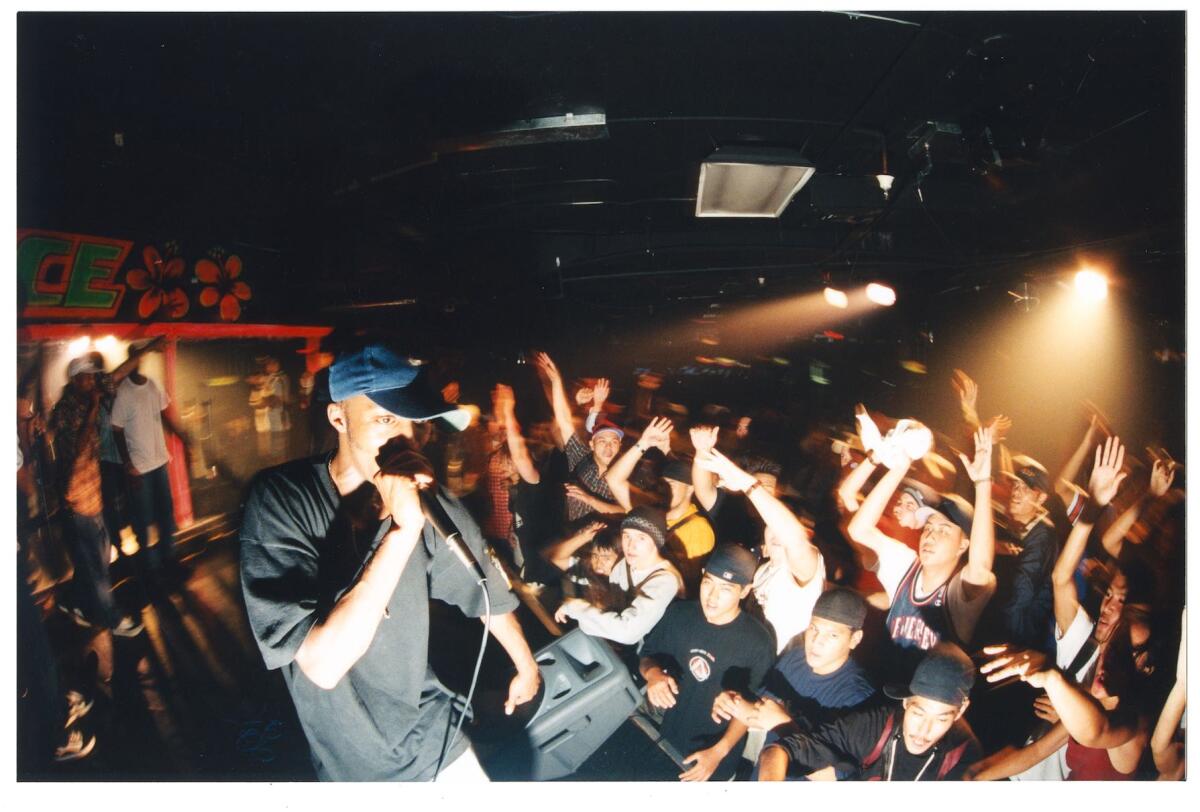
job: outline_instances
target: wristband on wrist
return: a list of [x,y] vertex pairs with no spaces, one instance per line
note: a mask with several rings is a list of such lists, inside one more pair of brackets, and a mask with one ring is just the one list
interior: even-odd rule
[[763,487],[762,482],[756,478],[753,483],[746,488],[744,492],[747,496],[755,490]]
[[973,484],[977,485],[985,483],[988,483],[992,481],[992,477],[988,476],[990,477],[981,478],[981,479],[972,480]]
[[1103,511],[1105,506],[1100,504],[1095,501],[1094,497],[1089,497],[1087,504],[1083,508],[1077,521],[1079,523],[1094,525]]

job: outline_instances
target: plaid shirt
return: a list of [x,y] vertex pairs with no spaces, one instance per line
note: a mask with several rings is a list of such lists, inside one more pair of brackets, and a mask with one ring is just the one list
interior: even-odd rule
[[[609,503],[615,503],[616,499],[600,471],[592,455],[591,449],[580,440],[576,435],[572,434],[565,446],[565,450],[572,475],[587,492]],[[568,521],[574,521],[594,512],[593,508],[575,499],[567,498]]]
[[513,518],[510,508],[510,484],[506,475],[504,461],[501,454],[493,453],[489,460],[487,472],[487,493],[490,510],[485,518],[483,530],[486,537],[490,539],[508,539],[512,530]]
[[[73,512],[87,516],[97,515],[103,508],[100,483],[98,413],[93,413],[89,422],[90,398],[72,385],[68,385],[52,411],[49,426],[54,434],[61,482],[66,486],[65,500]],[[111,376],[102,373],[96,375],[96,384],[104,398],[112,396],[116,390]]]

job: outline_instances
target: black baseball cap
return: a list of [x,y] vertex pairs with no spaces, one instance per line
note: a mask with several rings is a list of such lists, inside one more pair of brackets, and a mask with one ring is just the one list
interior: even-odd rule
[[717,546],[710,555],[704,567],[704,572],[727,581],[744,586],[752,583],[758,564],[756,557],[745,548],[735,544],[723,544]]
[[865,599],[855,590],[845,587],[836,587],[822,593],[815,603],[811,615],[817,617],[847,626],[853,630],[862,629],[867,613],[867,605]]
[[1005,471],[1005,475],[1013,479],[1019,479],[1032,489],[1048,494],[1052,492],[1049,476],[1045,468],[1035,460],[1022,454],[1011,458],[1015,469],[1011,472]]
[[440,417],[457,430],[464,430],[470,423],[470,413],[445,402],[444,398],[430,386],[422,366],[399,356],[383,345],[373,344],[340,356],[329,369],[329,389],[332,402],[338,402],[362,394],[396,416],[411,420],[426,420]]
[[673,480],[688,485],[692,485],[691,466],[681,460],[671,458],[667,460],[662,470],[662,477],[666,479]]
[[919,696],[949,705],[959,706],[968,699],[975,680],[975,667],[970,659],[961,648],[952,643],[942,642],[929,649],[916,668],[908,686],[898,685],[885,686],[884,693],[894,699],[903,699],[914,696]]

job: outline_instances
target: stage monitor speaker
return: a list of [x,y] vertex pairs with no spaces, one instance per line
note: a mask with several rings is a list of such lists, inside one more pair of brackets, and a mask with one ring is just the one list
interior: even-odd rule
[[532,749],[531,780],[552,780],[571,774],[599,748],[629,716],[642,698],[624,664],[606,642],[575,629],[542,649],[534,656],[541,672],[544,687],[541,705],[526,727]]

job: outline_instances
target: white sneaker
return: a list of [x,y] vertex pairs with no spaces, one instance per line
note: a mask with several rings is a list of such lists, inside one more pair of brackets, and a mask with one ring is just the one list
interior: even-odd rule
[[67,743],[63,746],[56,748],[54,758],[55,762],[68,762],[84,758],[91,753],[96,743],[96,735],[91,735],[86,741],[82,730],[71,730],[68,735]]
[[77,720],[81,718],[89,712],[93,706],[93,701],[85,697],[80,693],[76,691],[70,691],[66,693],[67,713],[67,718],[63,728],[70,728]]
[[122,618],[119,624],[111,630],[114,635],[125,637],[134,637],[141,633],[144,628],[144,624],[139,621],[135,621],[131,617],[127,616]]

